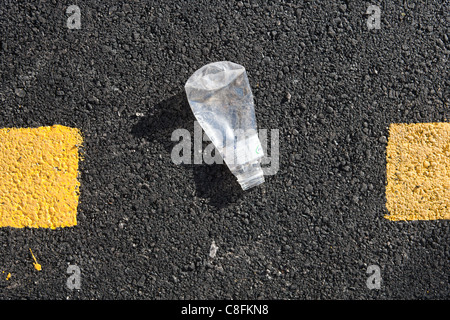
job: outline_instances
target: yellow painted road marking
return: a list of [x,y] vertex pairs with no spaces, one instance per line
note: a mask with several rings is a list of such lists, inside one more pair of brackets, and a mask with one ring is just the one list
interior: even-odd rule
[[78,170],[79,154],[78,148],[82,142],[82,138],[78,129],[57,125],[35,128],[6,128],[0,129],[0,227],[15,227],[52,228],[73,226],[77,224],[76,216],[79,194]]
[[29,249],[31,254],[33,258],[34,262],[33,264],[36,270],[39,271],[42,269],[41,265],[38,263],[30,247]]
[[384,217],[390,220],[423,220],[450,219],[450,123],[418,123],[416,124],[392,124],[389,129],[389,138],[386,152],[387,162],[386,206],[390,214]]
[[[5,279],[8,280],[11,278],[11,273],[8,273]],[[2,273],[5,273],[5,271],[2,271]]]

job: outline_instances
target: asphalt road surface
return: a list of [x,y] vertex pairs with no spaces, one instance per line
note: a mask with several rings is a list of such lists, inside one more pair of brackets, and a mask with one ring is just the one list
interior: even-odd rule
[[[49,126],[56,124],[81,129],[84,160],[79,163],[80,194],[76,226],[61,228],[0,228],[0,299],[449,299],[449,220],[395,221],[386,220],[386,145],[390,123],[448,122],[450,118],[448,68],[450,19],[448,2],[442,1],[206,1],[2,1],[0,5],[0,128]],[[279,167],[276,175],[267,175],[264,184],[243,192],[225,165],[191,164],[175,165],[170,155],[177,142],[170,138],[176,128],[187,128],[193,135],[194,121],[183,87],[190,75],[207,62],[230,60],[246,67],[254,97],[258,127],[279,132]],[[366,13],[371,4],[379,8],[380,25],[375,29],[376,11]],[[79,13],[65,13],[70,4],[79,7]],[[30,248],[42,269],[36,270]]]

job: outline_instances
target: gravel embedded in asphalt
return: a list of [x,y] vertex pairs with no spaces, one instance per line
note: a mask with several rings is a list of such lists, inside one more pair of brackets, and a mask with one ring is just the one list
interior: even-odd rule
[[[1,127],[33,127],[57,124],[79,128],[84,136],[84,160],[80,164],[81,193],[76,226],[57,230],[0,228],[0,298],[8,299],[448,299],[449,221],[393,222],[385,219],[386,142],[390,123],[449,122],[449,5],[441,1],[408,1],[403,5],[374,1],[381,9],[381,29],[367,30],[367,3],[354,1],[287,1],[268,4],[264,1],[132,1],[79,1],[81,29],[67,29],[66,2],[6,1],[0,8],[0,115]],[[189,164],[176,166],[171,159],[173,130],[184,127],[193,134],[194,118],[184,95],[184,83],[194,71],[209,62],[229,60],[246,67],[255,100],[258,128],[279,130],[280,150],[279,171],[259,187],[243,192],[225,165]],[[67,286],[69,264],[80,267],[81,289],[70,290]],[[368,289],[369,265],[380,266],[382,280],[380,289]],[[32,250],[43,270],[36,271],[28,248]],[[213,242],[218,248],[212,259],[210,252]]]

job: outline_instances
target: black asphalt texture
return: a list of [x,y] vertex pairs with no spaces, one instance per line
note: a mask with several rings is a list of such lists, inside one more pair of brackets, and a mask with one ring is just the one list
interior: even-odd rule
[[[81,192],[76,227],[52,229],[0,228],[0,299],[220,299],[383,299],[449,299],[449,220],[396,222],[385,219],[386,142],[390,123],[449,122],[449,3],[445,1],[248,1],[80,1],[1,1],[0,7],[0,127],[35,127],[59,124],[80,129],[84,138],[80,168]],[[254,97],[257,121],[259,129],[279,129],[280,169],[259,186],[243,192],[225,164],[173,164],[170,153],[177,142],[170,139],[175,128],[187,128],[193,135],[194,119],[183,86],[193,72],[207,63],[224,60],[245,66]],[[81,9],[81,29],[68,29],[66,8],[73,4]],[[368,6],[377,4],[381,12],[381,28],[368,30]],[[81,289],[68,288],[68,265],[80,267]],[[367,268],[372,265],[380,267],[381,287],[369,289]],[[43,270],[34,270],[30,247]],[[213,259],[209,254],[213,240],[219,249]]]

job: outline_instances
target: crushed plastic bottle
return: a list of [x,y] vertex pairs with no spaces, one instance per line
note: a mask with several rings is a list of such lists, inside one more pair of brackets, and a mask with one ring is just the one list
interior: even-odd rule
[[208,64],[193,73],[186,83],[185,88],[188,100],[195,117],[224,160],[230,170],[236,177],[243,190],[247,190],[264,182],[264,177],[260,162],[264,155],[257,132],[257,128],[253,97],[246,72],[244,66],[228,61],[221,61]]

